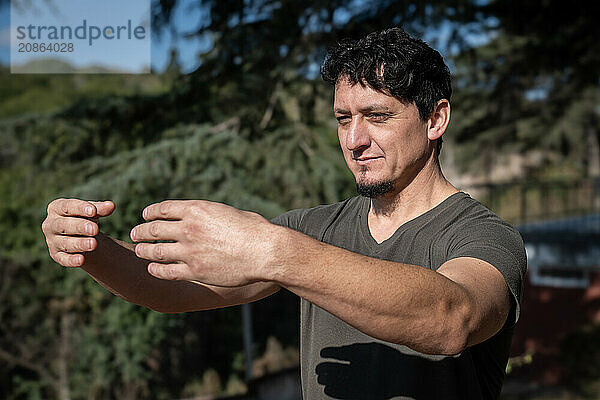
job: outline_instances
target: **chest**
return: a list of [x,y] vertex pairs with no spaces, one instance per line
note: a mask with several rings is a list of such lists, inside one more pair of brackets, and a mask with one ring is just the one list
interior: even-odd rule
[[379,243],[372,237],[366,223],[358,217],[344,223],[333,224],[324,231],[322,241],[344,249],[370,257],[409,264],[435,270],[448,259],[450,241],[446,237],[444,231],[432,224],[402,226],[387,239]]

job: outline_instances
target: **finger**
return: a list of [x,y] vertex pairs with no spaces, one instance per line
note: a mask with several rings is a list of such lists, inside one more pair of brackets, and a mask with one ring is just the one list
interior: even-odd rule
[[336,382],[344,382],[348,383],[347,381],[352,371],[355,367],[349,364],[334,362],[320,362],[315,369],[317,376],[317,382],[322,385],[332,384]]
[[180,223],[175,221],[166,221],[158,220],[138,225],[131,230],[130,236],[133,241],[136,242],[164,240],[178,241],[181,236],[182,236]]
[[76,199],[57,199],[50,203],[48,207],[48,214],[55,213],[61,216],[76,216],[92,218],[97,216],[97,211],[96,207],[92,202]]
[[83,265],[85,259],[83,255],[79,254],[70,254],[62,252],[57,252],[53,258],[56,262],[63,266],[68,267],[79,267]]
[[115,203],[111,201],[92,201],[89,203],[91,203],[96,207],[97,211],[97,215],[100,217],[105,217],[113,213],[116,207]]
[[157,278],[167,280],[189,280],[193,279],[190,269],[188,265],[184,263],[177,263],[165,264],[157,263],[153,262],[153,263],[148,264],[148,272]]
[[167,200],[162,202],[149,205],[143,210],[142,215],[146,221],[150,221],[159,219],[166,220],[181,220],[185,214],[186,207],[190,207],[190,202],[174,200]]
[[323,348],[320,352],[320,356],[323,358],[335,359],[343,361],[350,361],[354,358],[352,352],[349,351],[350,346],[343,346],[341,347],[329,347]]
[[61,217],[52,219],[49,223],[50,233],[56,235],[61,235],[70,236],[74,235],[89,236],[94,236],[98,234],[99,230],[97,223],[83,218],[69,217]]
[[53,241],[52,246],[55,250],[59,252],[70,253],[79,253],[83,252],[92,251],[96,248],[97,244],[96,240],[93,238],[85,238],[62,236],[57,236]]
[[182,246],[178,243],[138,243],[135,248],[135,252],[138,257],[152,261],[165,262],[181,261],[182,255]]

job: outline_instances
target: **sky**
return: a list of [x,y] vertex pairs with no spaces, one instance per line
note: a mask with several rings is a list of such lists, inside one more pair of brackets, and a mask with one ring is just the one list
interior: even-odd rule
[[[179,61],[184,72],[192,72],[198,65],[197,54],[201,51],[209,50],[210,42],[200,37],[185,38],[185,34],[190,32],[204,16],[201,10],[196,7],[191,7],[195,0],[181,0],[179,5],[175,11],[173,29],[177,29],[177,34],[173,35],[170,29],[164,29],[160,32],[152,32],[150,47],[152,71],[163,71],[169,61],[171,48],[176,48],[179,55]],[[10,50],[10,5],[0,6],[0,64],[9,65],[11,57]],[[121,2],[122,12],[127,13],[127,2]],[[106,4],[106,2],[97,2],[101,4]],[[105,19],[109,19],[108,15]]]
[[[29,7],[12,7],[10,16],[11,24],[12,45],[10,58],[11,64],[11,72],[20,72],[18,67],[34,61],[59,59],[77,68],[83,68],[89,66],[102,66],[108,69],[132,72],[150,71],[151,54],[150,49],[151,40],[149,32],[151,19],[150,0],[104,0],[100,2],[95,0],[62,0],[53,2],[38,1]],[[29,50],[25,47],[33,44],[49,46],[57,50],[38,52]]]

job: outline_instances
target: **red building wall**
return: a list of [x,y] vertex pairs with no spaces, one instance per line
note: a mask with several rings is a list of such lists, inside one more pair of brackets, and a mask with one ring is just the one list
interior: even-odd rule
[[510,375],[524,379],[529,382],[544,385],[559,384],[565,372],[559,361],[560,343],[567,335],[583,325],[592,322],[600,322],[600,272],[593,272],[590,277],[590,286],[584,289],[576,288],[560,288],[540,286],[532,286],[527,279],[523,300],[521,318],[516,326],[511,349],[511,356],[518,356],[529,352],[533,353],[531,363],[517,368]]

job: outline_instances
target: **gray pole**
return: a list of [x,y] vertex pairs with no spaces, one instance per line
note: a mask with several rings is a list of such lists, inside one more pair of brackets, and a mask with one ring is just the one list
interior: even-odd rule
[[252,379],[252,362],[253,361],[252,346],[253,339],[252,338],[252,327],[251,304],[242,304],[242,318],[243,338],[245,357],[245,381],[248,382]]

